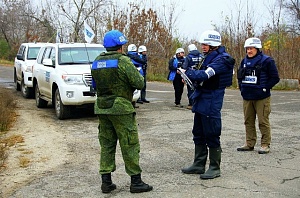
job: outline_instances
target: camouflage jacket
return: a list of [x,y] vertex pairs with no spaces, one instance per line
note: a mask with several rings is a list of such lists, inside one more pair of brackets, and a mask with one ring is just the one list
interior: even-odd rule
[[131,102],[132,102],[133,93],[135,89],[142,89],[144,85],[144,79],[139,73],[136,68],[131,61],[126,55],[114,51],[110,52],[105,52],[100,54],[95,60],[91,71],[93,79],[96,83],[97,99],[95,103],[95,114],[109,114],[118,115],[127,114],[135,112],[135,110]]

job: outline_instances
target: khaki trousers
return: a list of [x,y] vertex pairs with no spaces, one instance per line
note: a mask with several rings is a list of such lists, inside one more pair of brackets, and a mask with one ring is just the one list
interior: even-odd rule
[[244,120],[245,127],[246,131],[246,142],[247,146],[252,147],[254,147],[256,143],[257,137],[255,122],[256,120],[256,116],[257,114],[258,122],[258,126],[261,133],[261,146],[269,146],[271,141],[271,132],[269,120],[269,116],[271,111],[270,101],[271,101],[270,97],[260,100],[243,100]]

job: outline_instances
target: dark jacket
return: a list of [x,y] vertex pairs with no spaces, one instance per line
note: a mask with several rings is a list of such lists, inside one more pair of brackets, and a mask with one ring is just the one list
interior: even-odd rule
[[146,61],[140,57],[140,55],[136,52],[128,52],[127,55],[131,60],[133,64],[137,67],[141,67],[148,62]]
[[202,60],[204,58],[203,54],[202,54],[197,50],[193,50],[191,51],[190,51],[188,55],[186,57],[183,67],[183,69],[191,68],[191,67],[199,65],[199,64]]
[[207,54],[200,69],[201,70],[187,69],[185,74],[194,82],[198,85],[196,89],[191,97],[193,100],[193,107],[192,111],[199,113],[206,116],[217,118],[221,118],[221,110],[226,87],[232,85],[233,66],[234,68],[235,61],[230,55],[226,53],[224,45],[218,48],[218,49]]
[[171,59],[169,61],[169,69],[168,80],[172,80],[171,81],[175,79],[176,77],[176,79],[181,78],[181,75],[177,73],[177,68],[182,68],[185,60],[185,57],[179,58],[176,57],[176,55]]
[[238,79],[239,87],[242,96],[244,100],[258,100],[266,98],[270,96],[272,87],[276,85],[280,80],[278,72],[274,59],[270,57],[265,55],[260,51],[259,51],[256,56],[250,58],[246,56],[242,61],[239,68],[238,73]]

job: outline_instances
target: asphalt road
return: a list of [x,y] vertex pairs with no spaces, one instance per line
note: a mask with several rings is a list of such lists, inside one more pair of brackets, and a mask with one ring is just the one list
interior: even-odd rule
[[[242,100],[238,90],[227,89],[222,112],[222,122],[223,126],[221,140],[222,148],[221,177],[211,180],[200,180],[198,175],[186,175],[181,173],[181,168],[191,164],[194,154],[191,130],[193,123],[193,113],[187,109],[174,107],[174,94],[172,85],[167,83],[149,82],[147,86],[147,98],[152,102],[148,104],[139,104],[137,111],[141,149],[141,163],[143,180],[154,187],[153,191],[140,194],[133,194],[129,193],[130,178],[126,175],[120,149],[116,153],[117,169],[112,175],[112,179],[117,186],[116,190],[109,194],[102,194],[100,189],[101,181],[98,173],[99,147],[97,137],[97,119],[92,115],[84,116],[80,114],[69,120],[60,121],[55,118],[54,110],[45,109],[45,122],[62,127],[60,133],[67,134],[66,144],[69,157],[60,165],[39,175],[33,174],[30,180],[13,191],[9,197],[68,197],[72,198],[87,197],[167,197],[179,198],[186,197],[241,197],[272,198],[276,197],[289,198],[300,197],[300,138],[299,133],[300,129],[300,91],[272,91],[272,112],[270,118],[272,129],[272,135],[271,152],[266,155],[259,155],[257,151],[260,145],[260,135],[258,131],[258,142],[253,152],[237,152],[236,148],[243,144],[245,135],[243,123]],[[12,87],[12,68],[0,67],[0,86]],[[35,109],[34,102],[22,98],[20,93],[12,89],[20,101],[31,106],[26,108],[34,113]],[[187,106],[186,91],[183,96],[183,104]]]

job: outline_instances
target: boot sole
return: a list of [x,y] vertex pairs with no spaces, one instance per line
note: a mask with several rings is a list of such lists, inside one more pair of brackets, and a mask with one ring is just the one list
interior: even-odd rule
[[206,180],[209,179],[213,179],[219,177],[220,177],[220,175],[216,175],[213,177],[203,177],[202,175],[202,178],[200,174],[200,179]]
[[182,173],[187,174],[202,174],[206,172],[204,171],[195,171],[191,172],[183,171],[182,169]]
[[135,190],[131,189],[130,190],[131,193],[139,193],[148,192],[153,190],[153,187],[151,187],[149,188],[144,190],[138,189]]
[[104,192],[106,194],[111,192],[116,189],[116,185],[114,183],[113,185],[105,189],[101,189],[103,194]]

